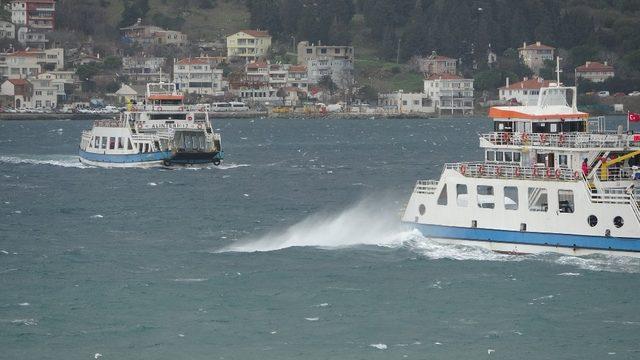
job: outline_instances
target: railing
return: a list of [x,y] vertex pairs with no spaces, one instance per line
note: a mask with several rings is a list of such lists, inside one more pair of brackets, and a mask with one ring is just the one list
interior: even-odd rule
[[548,147],[571,148],[613,148],[640,147],[640,135],[627,134],[591,133],[582,132],[568,133],[535,133],[513,132],[493,132],[495,133],[482,134],[481,137],[494,145],[517,146],[533,146]]
[[126,122],[121,120],[95,120],[93,126],[96,127],[103,127],[116,128],[125,127]]
[[438,185],[438,181],[436,180],[418,180],[415,187],[414,192],[414,193],[423,194],[435,194]]
[[575,181],[581,178],[580,172],[567,168],[524,167],[513,165],[503,165],[483,163],[449,163],[445,165],[445,169],[454,170],[467,177],[484,178],[521,179],[563,181]]

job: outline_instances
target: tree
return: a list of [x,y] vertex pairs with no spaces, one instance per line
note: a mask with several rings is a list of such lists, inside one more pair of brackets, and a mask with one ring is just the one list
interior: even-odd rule
[[377,102],[378,96],[378,91],[373,87],[369,85],[365,85],[358,89],[358,90],[355,97],[363,102],[371,104],[375,104]]
[[281,87],[277,90],[276,95],[276,96],[281,98],[283,106],[287,105],[286,104],[287,91],[286,91],[285,87]]
[[91,63],[80,65],[76,68],[76,74],[77,74],[81,81],[91,81],[94,76],[98,74],[100,70],[100,66],[96,63],[95,62],[91,62]]
[[122,66],[122,59],[116,56],[108,56],[104,58],[103,64],[103,68],[109,70],[119,70]]
[[322,88],[327,91],[329,91],[330,95],[333,96],[336,91],[338,87],[329,75],[325,75],[319,80],[318,85]]

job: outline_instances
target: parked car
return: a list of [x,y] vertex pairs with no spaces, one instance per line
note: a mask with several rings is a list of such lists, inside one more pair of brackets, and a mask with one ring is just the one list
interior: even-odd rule
[[608,91],[600,91],[597,93],[599,97],[608,97],[610,96],[610,92]]
[[630,93],[629,92],[628,96],[640,96],[640,91],[634,91]]

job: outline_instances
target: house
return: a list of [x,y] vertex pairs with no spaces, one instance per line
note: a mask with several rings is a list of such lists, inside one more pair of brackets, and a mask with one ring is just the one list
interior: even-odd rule
[[52,109],[57,107],[58,101],[58,97],[57,88],[52,82],[52,80],[45,78],[36,78],[28,80],[32,85],[33,92],[31,97],[30,106],[28,107],[35,108],[43,108]]
[[434,113],[436,109],[435,110],[434,102],[423,93],[405,93],[401,90],[393,93],[383,94],[379,94],[378,101],[378,105],[395,113],[405,114],[412,113]]
[[457,75],[457,60],[455,59],[440,55],[439,55],[433,50],[432,54],[426,57],[415,57],[412,61],[418,68],[420,72],[424,73],[427,77],[434,74],[446,74]]
[[287,82],[287,86],[297,88],[304,91],[308,93],[309,89],[309,80],[308,76],[307,67],[303,65],[291,65],[288,69]]
[[587,61],[584,65],[580,66],[575,69],[575,76],[576,80],[580,78],[588,80],[594,82],[603,82],[608,79],[614,77],[615,75],[614,67],[610,65],[605,60],[604,64],[599,62],[591,61]]
[[14,24],[27,26],[35,30],[51,31],[55,30],[55,7],[56,3],[55,0],[12,0],[10,8],[11,12],[11,20]]
[[353,85],[354,77],[354,71],[353,62],[349,59],[316,59],[308,61],[307,65],[309,82],[316,84],[320,82],[323,77],[329,76],[338,87],[343,89]]
[[17,31],[17,39],[20,44],[26,48],[37,49],[41,50],[45,49],[49,41],[47,38],[46,32],[42,30],[38,31],[33,31],[35,30],[22,26]]
[[311,44],[307,41],[302,41],[297,44],[297,60],[299,65],[307,65],[309,61],[320,59],[346,59],[352,62],[354,61],[354,48],[351,46],[345,46],[325,45],[319,44],[317,45]]
[[435,74],[428,77],[424,80],[424,93],[426,97],[432,101],[436,111],[440,114],[451,114],[472,115],[474,108],[473,85],[473,79],[465,79],[458,75],[446,74]]
[[34,51],[18,51],[7,55],[6,56],[7,71],[6,74],[9,78],[20,78],[33,77],[42,71],[40,60],[40,52]]
[[166,59],[162,57],[145,57],[140,56],[136,57],[122,57],[122,70],[123,74],[129,77],[129,80],[135,83],[145,83],[152,82],[169,81],[169,74],[163,73],[162,67],[163,68]]
[[133,85],[121,84],[121,88],[113,94],[116,98],[119,104],[125,104],[132,100],[137,103],[145,100],[146,94],[146,85]]
[[519,55],[525,65],[527,65],[535,74],[539,75],[540,71],[544,66],[545,61],[554,59],[554,54],[555,48],[545,45],[538,41],[534,44],[527,45],[525,41],[522,47],[518,49]]
[[499,99],[503,101],[516,102],[523,105],[536,105],[538,100],[539,92],[542,87],[548,87],[551,82],[538,77],[535,77],[531,79],[525,78],[521,81],[510,85],[508,78],[506,85],[500,88],[499,89]]
[[73,71],[51,71],[37,75],[37,79],[49,80],[51,82],[51,86],[56,88],[57,103],[60,104],[67,101],[80,87],[80,83],[77,74]]
[[9,79],[4,81],[0,87],[0,95],[9,100],[7,102],[3,101],[3,105],[8,103],[12,107],[18,109],[27,108],[31,100],[32,88],[32,84],[28,81],[24,79]]
[[227,57],[230,59],[234,58],[243,60],[246,62],[253,61],[266,56],[271,45],[272,38],[267,31],[255,30],[242,30],[226,37],[227,45]]
[[223,95],[223,70],[215,68],[219,63],[214,59],[203,57],[193,58],[181,59],[174,64],[173,77],[173,82],[176,83],[178,89],[184,92],[195,93],[205,95]]
[[17,38],[16,37],[16,26],[12,23],[8,21],[0,21],[0,38],[13,39]]
[[127,27],[120,28],[123,42],[128,43],[136,43],[143,46],[160,45],[172,45],[183,46],[188,44],[188,40],[186,35],[178,31],[170,30],[166,30],[160,27],[152,25],[142,25],[142,18],[138,18],[135,24]]
[[105,61],[98,55],[93,55],[81,54],[77,56],[77,57],[70,61],[73,66],[76,67],[83,65],[86,65],[92,63],[101,64]]

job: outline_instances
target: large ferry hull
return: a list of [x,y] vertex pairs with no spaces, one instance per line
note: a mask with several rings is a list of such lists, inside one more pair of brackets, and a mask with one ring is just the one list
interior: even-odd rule
[[170,151],[166,151],[138,154],[126,154],[120,155],[91,153],[80,149],[79,154],[80,162],[92,166],[111,168],[133,168],[140,167],[144,168],[153,167],[158,167],[163,166],[163,161],[171,157],[172,155]]
[[170,158],[165,161],[165,164],[170,165],[178,164],[179,165],[199,165],[212,163],[218,165],[223,158],[223,151],[214,151],[212,152],[175,152]]
[[570,255],[580,256],[594,254],[599,254],[640,257],[640,239],[630,238],[621,238],[550,233],[542,233],[459,227],[424,224],[407,222],[427,238],[450,244],[478,246],[501,253],[518,254],[531,254],[547,252],[553,252]]

